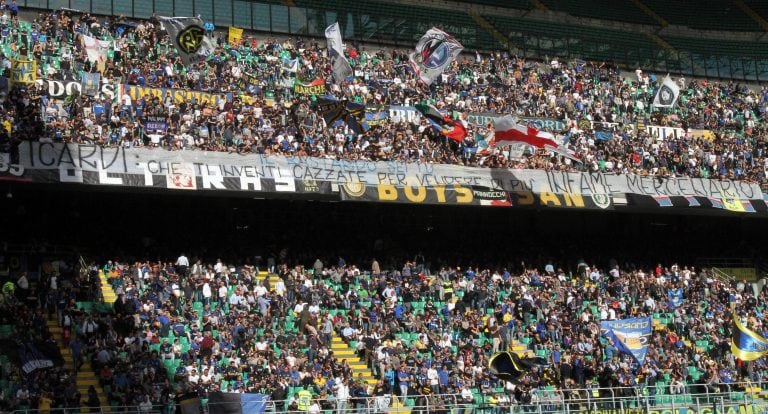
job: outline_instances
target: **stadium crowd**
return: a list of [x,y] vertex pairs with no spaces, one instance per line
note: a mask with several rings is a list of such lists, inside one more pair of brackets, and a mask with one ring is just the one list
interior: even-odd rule
[[[46,314],[60,320],[77,367],[88,359],[111,405],[162,409],[172,407],[173,396],[194,392],[204,397],[215,391],[269,394],[279,410],[302,412],[351,408],[381,412],[395,400],[407,405],[442,407],[456,402],[497,407],[563,403],[563,399],[585,399],[589,388],[596,388],[601,397],[635,397],[641,391],[655,405],[657,395],[744,390],[744,381],[761,382],[768,371],[765,358],[748,364],[735,359],[730,351],[732,309],[757,333],[768,335],[764,309],[766,290],[754,294],[751,284],[722,282],[706,270],[669,264],[649,267],[627,264],[549,263],[512,269],[442,267],[430,270],[422,257],[406,262],[400,269],[384,269],[375,259],[364,269],[340,259],[329,264],[319,259],[306,268],[285,258],[266,264],[274,277],[262,277],[250,261],[205,263],[182,255],[174,262],[110,262],[58,279],[57,272],[46,273],[33,289],[26,280],[9,281],[11,288],[3,288],[3,313],[6,323],[15,324],[15,332],[30,332],[50,341],[50,334],[25,327],[45,326]],[[11,379],[1,401],[7,409],[21,406],[74,407],[98,402],[80,395],[72,384],[72,374],[59,369],[35,371],[35,375],[24,376],[6,366],[2,379]],[[652,315],[654,328],[644,365],[636,362],[600,333],[599,321]],[[491,354],[525,343],[525,352],[546,358],[549,364],[529,370],[516,384],[499,382],[486,368]],[[78,306],[76,301],[102,271],[119,297],[111,313]],[[368,364],[377,382],[371,384],[344,359],[333,356],[332,337],[341,337]],[[670,298],[668,291],[681,288],[680,303]]]
[[[229,45],[226,32],[212,31],[217,47],[204,63],[186,66],[156,21],[128,21],[112,17],[103,18],[69,11],[40,12],[30,24],[5,11],[0,23],[4,27],[2,65],[8,70],[11,59],[28,56],[37,62],[38,80],[80,80],[82,72],[100,72],[102,84],[114,85],[115,99],[105,93],[53,99],[44,85],[12,88],[3,107],[6,129],[13,141],[35,139],[182,150],[195,149],[247,153],[302,155],[334,158],[413,161],[510,168],[575,169],[671,177],[680,176],[726,178],[765,183],[768,166],[763,119],[768,101],[768,89],[754,90],[736,82],[677,79],[682,91],[676,107],[671,110],[654,110],[651,105],[662,79],[639,70],[625,77],[617,67],[605,62],[564,61],[554,57],[546,63],[499,53],[466,52],[430,88],[419,82],[408,62],[407,50],[370,49],[352,42],[346,52],[356,75],[352,81],[334,85],[324,43],[315,39],[257,39],[246,34],[237,45]],[[442,137],[424,120],[410,121],[394,116],[358,135],[344,125],[328,127],[313,109],[314,96],[294,94],[293,85],[296,78],[306,81],[325,78],[329,93],[340,99],[361,103],[376,111],[389,105],[410,105],[427,102],[450,114],[491,113],[560,120],[565,127],[555,132],[576,155],[579,163],[541,150],[514,157],[502,149],[487,148],[492,125],[468,125],[468,137],[460,144]],[[151,98],[135,99],[119,92],[118,84],[173,88],[218,94],[231,93],[234,99],[218,104]],[[651,137],[640,125],[671,126],[712,131],[713,136],[689,135],[663,139]],[[106,61],[90,61],[78,37],[84,33],[109,42]],[[597,139],[590,122],[613,122],[610,139]],[[148,129],[147,116],[168,121],[166,131]],[[298,58],[297,69],[287,63]]]
[[[266,266],[280,280],[273,286],[250,261],[206,263],[183,256],[168,262],[126,262],[118,258],[80,272],[45,272],[35,284],[16,274],[3,286],[0,317],[23,340],[54,343],[45,327],[46,316],[56,317],[66,335],[77,368],[87,360],[98,375],[101,388],[112,405],[161,409],[184,392],[244,391],[268,394],[290,412],[387,406],[390,397],[445,406],[442,395],[455,395],[467,402],[485,401],[494,406],[534,404],[551,397],[546,387],[554,387],[574,399],[591,386],[628,394],[646,388],[650,396],[719,389],[745,381],[761,382],[767,367],[765,358],[749,364],[736,361],[730,352],[731,308],[755,331],[766,335],[765,291],[754,293],[749,285],[722,282],[707,271],[668,263],[651,267],[608,263],[547,263],[514,269],[446,266],[430,269],[421,258],[391,269],[378,263],[316,262],[308,267],[284,257]],[[12,59],[33,57],[42,80],[80,79],[80,73],[101,71],[102,82],[232,94],[234,99],[218,106],[118,95],[116,104],[104,94],[53,99],[45,86],[12,86],[1,109],[0,145],[40,139],[174,150],[203,150],[381,160],[398,160],[514,168],[585,169],[666,176],[721,177],[764,183],[768,166],[763,119],[768,101],[768,89],[752,90],[736,83],[678,80],[683,92],[674,111],[653,111],[650,104],[661,80],[639,71],[629,78],[608,63],[552,60],[546,63],[500,54],[462,55],[433,87],[420,85],[407,62],[407,51],[375,50],[352,44],[346,52],[357,74],[353,82],[327,85],[331,94],[375,108],[428,102],[451,113],[494,113],[562,120],[567,127],[557,132],[583,162],[577,163],[536,152],[519,159],[506,159],[503,150],[473,151],[491,127],[469,125],[469,137],[460,145],[440,137],[425,123],[392,118],[356,137],[346,126],[328,127],[312,107],[313,97],[293,94],[293,79],[330,79],[331,69],[323,46],[313,39],[258,40],[246,36],[238,46],[228,45],[225,34],[216,31],[217,49],[205,63],[186,66],[153,21],[130,22],[63,11],[42,12],[30,23],[19,20],[18,7],[1,11],[2,63],[8,78]],[[0,409],[98,406],[96,390],[80,396],[72,373],[60,368],[35,370],[31,376],[3,363]],[[653,315],[655,328],[645,362],[641,367],[600,334],[599,320]],[[545,357],[551,365],[530,370],[517,384],[502,384],[487,371],[490,355],[521,343],[531,353]],[[336,335],[354,348],[371,369],[377,382],[369,385],[347,362],[334,357],[331,344]],[[656,140],[635,126],[639,124],[712,130],[715,138],[678,137]],[[97,300],[98,272],[104,272],[119,298],[109,313],[77,306],[77,302]],[[85,33],[110,41],[107,61],[90,62],[78,36]],[[609,141],[597,140],[588,121],[621,123]],[[169,127],[165,134],[145,129],[147,115],[165,119]],[[673,306],[667,292],[680,288],[681,304]],[[298,72],[289,71],[283,61],[299,58]]]

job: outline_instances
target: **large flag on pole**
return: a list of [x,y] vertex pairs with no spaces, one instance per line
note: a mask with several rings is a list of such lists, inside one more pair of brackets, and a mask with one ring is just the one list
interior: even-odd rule
[[547,147],[558,148],[559,144],[552,134],[544,131],[540,131],[534,128],[519,124],[515,120],[511,115],[493,119],[494,127],[494,140],[497,147],[508,145],[517,142],[522,142],[538,148],[543,148]]
[[738,317],[734,313],[733,318],[733,335],[731,347],[732,354],[743,361],[753,361],[768,356],[768,340],[757,333],[749,329],[742,324]]
[[343,81],[354,74],[353,70],[344,55],[342,40],[339,24],[336,22],[325,29],[325,34],[327,41],[327,46],[330,60],[332,65],[334,81],[338,83]]
[[455,59],[463,50],[463,46],[451,36],[443,31],[433,27],[427,31],[417,44],[414,52],[410,54],[409,59],[412,66],[422,81],[428,85],[434,82]]
[[663,107],[670,108],[674,106],[680,94],[680,89],[676,82],[674,82],[668,74],[664,80],[655,97],[652,105],[656,107]]
[[206,33],[202,19],[198,17],[158,17],[169,35],[172,43],[179,53],[186,64],[193,63],[205,59],[214,49],[213,43]]

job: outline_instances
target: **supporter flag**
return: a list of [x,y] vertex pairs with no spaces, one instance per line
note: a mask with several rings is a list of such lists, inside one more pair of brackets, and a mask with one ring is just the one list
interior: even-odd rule
[[42,341],[24,342],[8,337],[10,338],[0,339],[0,354],[7,356],[10,361],[21,368],[23,373],[27,375],[39,369],[45,369],[63,365],[63,360],[59,348],[55,343]]
[[493,354],[489,360],[489,369],[491,373],[501,380],[515,383],[526,374],[538,366],[545,366],[549,364],[545,359],[538,357],[521,357],[513,352],[504,351]]
[[36,60],[16,59],[11,60],[11,83],[22,83],[26,84],[35,82],[37,78]]
[[294,93],[302,95],[324,95],[326,92],[326,87],[324,79],[317,79],[307,83],[300,81],[298,78],[294,80],[293,85]]
[[328,126],[332,126],[336,121],[344,121],[355,134],[359,134],[363,133],[365,129],[360,123],[360,119],[363,119],[365,115],[365,106],[361,104],[345,101],[347,100],[340,101],[330,96],[317,99],[315,106],[317,111],[323,118]]
[[667,75],[664,80],[655,97],[652,106],[659,107],[670,108],[674,106],[679,96],[680,92],[679,86]]
[[423,105],[419,104],[414,106],[440,133],[448,138],[457,142],[462,143],[467,134],[467,129],[460,120],[455,120],[447,115],[443,115],[436,107],[429,105]]
[[743,361],[751,361],[759,359],[768,355],[768,340],[743,325],[737,315],[733,314],[733,335],[731,347],[732,354]]
[[90,36],[85,35],[81,35],[80,38],[81,45],[85,51],[90,62],[96,63],[99,72],[102,72],[105,68],[107,57],[107,52],[110,46],[110,42],[108,41],[100,40]]
[[44,369],[51,368],[55,366],[62,366],[63,360],[59,348],[54,343],[38,341],[34,343],[25,343],[20,345],[17,351],[19,360],[19,365],[25,374],[29,374],[38,369]]
[[81,80],[81,91],[83,95],[88,96],[95,96],[99,93],[100,77],[100,73],[89,73],[83,72]]
[[723,192],[725,197],[721,198],[723,208],[729,211],[738,212],[747,212],[754,213],[755,211],[753,205],[748,201],[743,201],[739,199],[735,193],[730,191],[724,190]]
[[365,114],[365,120],[366,124],[370,127],[380,126],[385,124],[389,118],[389,112],[383,108],[368,108]]
[[610,141],[613,137],[613,131],[605,123],[601,122],[595,122],[593,128],[595,139],[598,141]]
[[255,413],[260,414],[266,411],[269,396],[265,394],[239,393],[209,392],[208,408],[209,414],[250,414]]
[[412,66],[422,81],[428,85],[434,82],[462,51],[464,47],[450,35],[436,28],[431,28],[418,42],[414,52],[410,54],[409,59]]
[[242,39],[243,33],[243,29],[235,27],[229,27],[228,32],[228,42],[230,46],[235,47],[239,46]]
[[619,351],[632,355],[635,360],[642,366],[648,349],[652,328],[652,318],[647,317],[645,318],[633,318],[618,320],[609,320],[601,321],[601,328],[602,334],[613,341]]
[[294,73],[298,72],[299,59],[297,58],[293,58],[295,59],[284,59],[283,62],[283,70],[288,71],[286,72]]
[[681,288],[668,288],[667,292],[669,301],[669,304],[672,309],[679,307],[682,303],[683,299],[683,292]]
[[484,155],[490,152],[491,146],[492,148],[494,143],[493,140],[493,135],[492,133],[484,135],[479,132],[475,132],[474,136],[477,144],[478,154]]
[[328,98],[319,98],[315,103],[316,111],[322,116],[325,121],[327,126],[331,126],[338,120],[342,120],[346,112],[345,107],[345,103],[346,102]]
[[545,148],[545,146],[554,148],[558,148],[559,144],[551,133],[540,131],[534,128],[518,124],[512,116],[508,115],[503,117],[494,118],[494,134],[495,144],[497,147],[511,144],[517,142],[523,142],[528,144],[537,148]]
[[214,50],[213,42],[206,34],[202,19],[198,17],[158,17],[162,23],[170,37],[173,44],[178,51],[185,63],[188,65],[202,59]]
[[344,55],[344,48],[342,42],[341,32],[338,22],[336,22],[325,29],[325,36],[327,40],[327,45],[329,56],[333,71],[333,80],[338,83],[354,75],[354,73],[348,61]]

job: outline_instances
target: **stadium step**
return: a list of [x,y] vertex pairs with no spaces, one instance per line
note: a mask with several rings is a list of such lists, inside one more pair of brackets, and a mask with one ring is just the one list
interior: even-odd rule
[[377,381],[372,372],[362,360],[357,355],[353,349],[343,341],[343,339],[334,332],[332,339],[331,348],[336,359],[340,364],[342,360],[346,360],[354,374],[355,379],[361,376],[364,381],[371,386],[374,385]]
[[278,281],[282,280],[281,279],[278,275],[273,273],[269,273],[265,271],[259,271],[257,278],[258,281],[261,282],[268,278],[269,283],[270,287],[274,287]]
[[[102,388],[99,384],[98,377],[91,366],[88,358],[84,357],[83,363],[76,375],[75,381],[78,389],[84,400],[87,398],[89,386],[94,386],[98,394],[102,412],[110,412],[111,410],[106,396]],[[64,341],[63,334],[63,329],[60,327],[57,319],[54,317],[47,320],[47,328],[55,340],[60,351],[64,364],[64,368],[71,372],[75,371],[74,361],[71,349]],[[80,411],[82,413],[88,412],[88,407],[82,407]]]
[[108,304],[112,304],[116,301],[117,297],[112,287],[103,271],[99,269],[99,277],[101,280],[101,289],[102,293],[103,301]]

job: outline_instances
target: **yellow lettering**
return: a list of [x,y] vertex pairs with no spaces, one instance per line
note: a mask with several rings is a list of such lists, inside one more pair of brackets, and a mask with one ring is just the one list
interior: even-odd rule
[[438,184],[433,187],[435,191],[437,197],[437,201],[440,203],[444,203],[446,202],[445,191],[445,185],[442,184]]
[[550,202],[551,203],[556,206],[561,206],[561,203],[557,196],[553,193],[549,192],[543,192],[539,194],[539,196],[541,205],[546,206],[548,206]]
[[[426,198],[427,192],[425,187],[421,186],[416,186],[416,187],[408,185],[404,187],[404,192],[407,199],[412,202],[418,203],[422,203]],[[414,193],[414,188],[416,188],[418,192]]]
[[172,99],[175,104],[179,104],[185,101],[185,92],[180,90],[178,90],[173,92]]
[[520,205],[529,206],[534,204],[534,197],[532,193],[533,192],[525,191],[521,191],[517,192],[511,193],[517,196],[517,203]]
[[396,201],[398,197],[397,196],[397,191],[395,186],[391,185],[380,184],[377,188],[378,188],[378,192],[379,200],[384,201]]
[[458,185],[454,185],[454,189],[457,193],[457,203],[471,203],[473,200],[473,194],[471,189],[457,184]]
[[565,193],[564,198],[566,206],[584,207],[583,197],[579,194],[575,194]]

